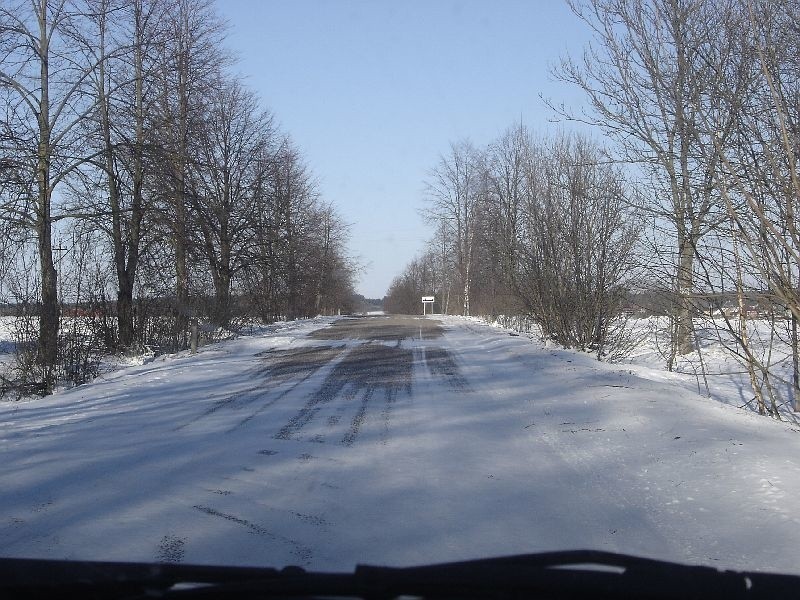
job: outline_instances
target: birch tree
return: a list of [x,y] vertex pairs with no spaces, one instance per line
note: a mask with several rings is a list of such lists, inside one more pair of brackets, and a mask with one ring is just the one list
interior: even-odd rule
[[[792,352],[793,374],[791,384],[794,411],[800,410],[800,353],[798,349],[798,321],[800,317],[800,233],[796,222],[800,207],[800,171],[797,166],[800,149],[800,81],[796,49],[800,40],[800,10],[795,2],[779,0],[772,2],[752,2],[737,11],[739,26],[727,29],[724,33],[738,44],[739,64],[734,77],[729,73],[714,82],[721,105],[720,113],[736,116],[734,134],[726,143],[715,136],[708,154],[723,165],[724,171],[719,184],[720,193],[742,255],[754,272],[749,284],[759,286],[776,306],[783,307],[789,314],[789,339]],[[765,403],[760,398],[760,385],[753,376],[755,357],[749,357],[748,364],[760,412],[765,412]],[[713,132],[720,130],[726,123],[717,113],[706,114],[706,127]],[[769,385],[769,374],[762,364],[755,364],[762,371],[764,384]],[[738,336],[747,352],[745,331]]]
[[463,141],[451,144],[449,153],[441,157],[439,163],[431,172],[426,185],[426,198],[428,205],[424,212],[427,219],[438,224],[443,225],[448,229],[448,237],[452,242],[452,252],[461,287],[461,294],[463,305],[463,315],[470,316],[470,304],[478,225],[479,204],[486,187],[485,170],[483,166],[483,158],[470,142]]

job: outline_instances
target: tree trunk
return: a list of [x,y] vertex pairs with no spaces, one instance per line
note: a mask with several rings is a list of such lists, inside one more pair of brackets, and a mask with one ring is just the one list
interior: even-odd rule
[[187,239],[187,198],[186,169],[188,148],[187,147],[188,107],[183,94],[185,90],[181,91],[178,129],[179,133],[179,140],[176,159],[174,166],[173,215],[173,238],[176,284],[176,295],[174,332],[179,347],[186,347],[186,337],[189,320],[189,285]]
[[675,337],[674,346],[678,355],[690,354],[694,349],[693,335],[694,331],[692,316],[692,300],[694,256],[694,248],[687,236],[679,245],[679,263],[677,277],[677,304],[675,318]]
[[57,276],[53,260],[52,241],[50,161],[52,152],[49,104],[49,41],[47,5],[43,0],[39,17],[40,35],[39,39],[40,81],[41,86],[40,111],[38,116],[39,138],[36,176],[38,192],[36,230],[40,263],[41,291],[41,310],[39,326],[39,360],[44,372],[44,392],[51,393],[54,383],[54,372],[58,351],[59,312],[57,292]]
[[793,385],[793,410],[800,413],[800,353],[798,350],[798,320],[793,311],[791,319],[791,337],[792,353],[793,375],[792,379]]
[[[185,185],[182,171],[178,176],[178,184],[175,196],[175,220],[173,237],[175,252],[176,294],[175,317],[175,332],[180,346],[185,347],[186,343],[185,336],[189,321],[189,295],[187,254],[187,243],[185,195]],[[184,337],[182,342],[180,336]]]
[[132,282],[125,276],[121,276],[118,282],[119,285],[117,297],[117,309],[119,340],[119,346],[123,348],[131,348],[135,339],[135,328],[133,304]]
[[[39,326],[39,360],[44,372],[44,391],[48,393],[52,392],[54,383],[54,372],[58,354],[59,311],[57,292],[57,276],[53,260],[51,235],[50,198],[46,183],[44,189],[40,189],[39,214],[36,226],[40,259],[41,297],[42,302]],[[46,165],[43,169],[46,177]],[[40,179],[42,174],[40,165]]]
[[[97,91],[97,98],[100,116],[100,124],[103,141],[107,188],[112,220],[113,261],[118,281],[117,308],[118,330],[118,345],[123,348],[128,348],[133,342],[132,297],[132,284],[126,266],[126,245],[124,239],[119,181],[116,175],[114,149],[111,134],[109,98],[106,89],[106,79],[105,60],[98,64]],[[100,24],[99,45],[101,56],[106,57],[105,37],[106,31],[106,22],[103,15]]]
[[468,262],[465,272],[463,294],[464,294],[463,315],[466,316],[470,316],[470,279],[469,264]]
[[117,308],[119,335],[119,344],[124,348],[129,348],[134,344],[136,337],[136,326],[133,307],[133,295],[138,267],[141,238],[141,227],[144,216],[144,175],[143,156],[145,141],[143,86],[144,71],[143,66],[143,39],[145,35],[141,0],[134,3],[134,75],[135,81],[134,100],[135,136],[133,152],[132,183],[132,192],[128,233],[127,254],[120,252],[117,265],[118,281],[118,301]]

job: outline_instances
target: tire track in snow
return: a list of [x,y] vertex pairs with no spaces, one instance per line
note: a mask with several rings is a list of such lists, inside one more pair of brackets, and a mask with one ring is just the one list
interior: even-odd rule
[[[318,390],[309,397],[305,404],[273,437],[284,440],[293,439],[307,426],[314,421],[326,406],[336,403],[338,412],[354,407],[356,398],[360,398],[360,403],[355,406],[355,412],[348,430],[340,440],[343,445],[351,447],[359,436],[368,417],[369,406],[374,395],[380,390],[393,401],[402,389],[411,394],[411,366],[413,362],[413,352],[396,344],[392,345],[368,342],[356,346],[335,365]],[[339,424],[340,415],[328,415],[326,420],[329,427]],[[388,412],[385,411],[383,440],[388,439]]]
[[470,385],[461,373],[459,366],[451,354],[447,349],[440,347],[424,347],[424,359],[431,375],[445,379],[451,387],[457,390],[465,392],[472,391]]
[[[231,432],[246,424],[293,391],[321,368],[339,356],[344,349],[344,346],[311,346],[292,350],[272,350],[256,355],[268,362],[266,366],[257,370],[254,375],[261,378],[258,383],[216,402],[202,413],[173,430],[177,431],[195,423],[224,409],[239,410],[266,398],[268,399],[249,415],[227,430]],[[276,394],[276,389],[289,384]]]
[[229,429],[226,433],[230,433],[235,431],[245,425],[292,392],[303,383],[312,375],[314,371],[309,371],[306,375],[299,380],[295,382],[289,387],[280,392],[274,397],[269,399],[254,412]]
[[218,517],[245,527],[254,533],[267,538],[271,540],[285,544],[292,548],[292,553],[305,563],[309,562],[313,556],[312,549],[296,541],[281,535],[272,532],[260,525],[243,518],[217,510],[211,507],[203,505],[196,505],[192,508],[210,516]]
[[350,428],[341,441],[342,445],[349,447],[353,445],[364,421],[366,417],[367,410],[367,406],[373,395],[375,388],[373,387],[368,387],[365,391],[360,405],[352,421]]

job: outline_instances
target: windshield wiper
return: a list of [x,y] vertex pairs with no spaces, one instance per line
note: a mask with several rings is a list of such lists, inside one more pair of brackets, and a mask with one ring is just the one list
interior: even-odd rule
[[750,572],[721,571],[710,567],[693,566],[598,551],[567,551],[513,556],[403,568],[360,565],[351,573],[310,572],[295,566],[282,569],[168,564],[89,562],[24,559],[0,559],[0,598],[52,598],[68,596],[100,600],[126,598],[238,598],[317,597],[394,598],[402,596],[429,598],[495,598],[512,597],[568,599],[621,598],[667,599],[754,598],[775,599],[797,597],[800,586],[800,576]]

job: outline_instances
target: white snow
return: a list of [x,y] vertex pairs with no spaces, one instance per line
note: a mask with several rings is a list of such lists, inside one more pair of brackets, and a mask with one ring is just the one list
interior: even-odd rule
[[[197,355],[179,354],[107,374],[94,382],[44,399],[0,405],[0,555],[9,556],[281,566],[293,563],[316,569],[350,569],[357,563],[406,565],[547,550],[593,548],[722,567],[799,573],[795,552],[800,545],[800,429],[701,396],[677,376],[643,366],[609,365],[466,319],[439,316],[447,328],[442,339],[404,339],[401,346],[414,354],[412,393],[400,392],[392,403],[345,390],[324,407],[299,435],[277,436],[357,341],[314,341],[305,336],[330,319],[285,324],[202,349]],[[293,378],[269,378],[264,361],[270,351],[318,346],[347,347],[321,369]],[[425,350],[449,352],[457,369],[444,377],[426,367]],[[344,444],[342,434],[362,407],[366,415],[354,443]]]

